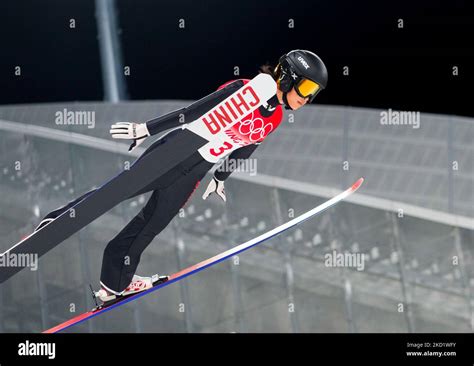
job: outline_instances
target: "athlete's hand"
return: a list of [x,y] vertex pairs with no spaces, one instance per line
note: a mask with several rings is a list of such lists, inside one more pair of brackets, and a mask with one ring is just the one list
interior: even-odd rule
[[211,193],[216,193],[225,203],[226,201],[226,197],[224,187],[224,182],[218,180],[214,177],[209,184],[207,188],[202,197],[205,201]]
[[131,122],[117,122],[111,126],[110,132],[113,138],[118,139],[132,139],[134,140],[128,150],[131,151],[140,145],[150,134],[145,123],[140,124]]

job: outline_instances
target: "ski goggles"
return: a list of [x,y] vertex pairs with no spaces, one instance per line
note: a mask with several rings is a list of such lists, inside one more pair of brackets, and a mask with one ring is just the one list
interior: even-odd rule
[[320,85],[313,81],[308,79],[302,78],[298,80],[297,80],[294,85],[294,89],[296,90],[297,94],[303,98],[310,98],[309,102],[310,100],[311,102],[314,98],[319,92],[322,89]]

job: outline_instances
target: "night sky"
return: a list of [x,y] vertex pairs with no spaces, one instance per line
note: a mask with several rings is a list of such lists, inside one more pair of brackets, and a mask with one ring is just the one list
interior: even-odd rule
[[[473,116],[472,97],[474,58],[474,15],[464,7],[465,2],[453,0],[441,2],[432,0],[356,2],[352,0],[302,1],[196,1],[118,0],[118,6],[124,64],[131,67],[131,75],[126,78],[129,98],[134,100],[155,99],[197,99],[211,92],[219,85],[233,78],[234,65],[240,67],[241,77],[250,78],[256,74],[259,66],[266,62],[275,63],[281,54],[295,48],[309,49],[317,53],[325,62],[329,71],[329,87],[317,97],[315,103],[396,109]],[[2,46],[0,61],[0,104],[102,100],[103,94],[94,2],[90,0],[16,0],[0,3],[0,42]],[[14,76],[15,66],[21,66],[22,76]],[[459,66],[459,76],[452,76],[452,66]],[[178,27],[179,18],[186,20],[185,30]],[[398,18],[404,19],[404,29],[397,29]],[[349,66],[350,76],[343,76],[343,66]],[[295,29],[287,28],[290,17],[295,23]],[[69,28],[70,18],[75,20],[76,28]]]

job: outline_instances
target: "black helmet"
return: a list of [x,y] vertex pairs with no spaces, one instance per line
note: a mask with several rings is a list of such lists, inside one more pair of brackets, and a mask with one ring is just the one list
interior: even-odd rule
[[294,87],[298,94],[304,98],[309,97],[310,103],[320,91],[326,87],[327,83],[328,75],[326,67],[323,62],[315,53],[305,50],[293,50],[280,57],[279,63],[274,71],[278,78],[277,82],[281,91],[284,93],[283,98],[286,106],[291,109],[288,104],[286,94]]

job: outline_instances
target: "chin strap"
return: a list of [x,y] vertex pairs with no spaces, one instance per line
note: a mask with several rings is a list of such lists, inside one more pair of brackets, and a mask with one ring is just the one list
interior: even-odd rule
[[283,99],[285,107],[285,109],[289,110],[293,110],[289,104],[287,98],[287,92],[284,92],[283,95],[282,99]]

